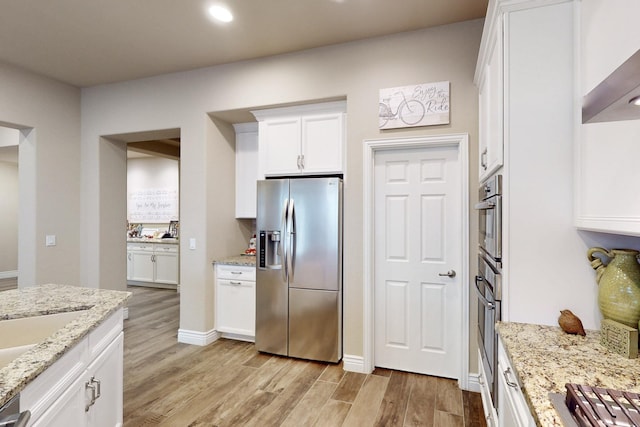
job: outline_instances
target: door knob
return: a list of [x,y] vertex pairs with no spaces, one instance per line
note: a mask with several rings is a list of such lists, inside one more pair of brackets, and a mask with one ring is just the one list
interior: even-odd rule
[[445,273],[439,273],[439,276],[446,276],[452,278],[456,276],[456,272],[454,270],[450,270]]

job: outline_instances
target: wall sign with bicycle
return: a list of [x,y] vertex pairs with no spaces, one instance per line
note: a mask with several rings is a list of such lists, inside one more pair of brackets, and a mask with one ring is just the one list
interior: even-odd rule
[[384,129],[449,124],[449,81],[429,83],[400,87],[380,89],[379,100],[379,128]]

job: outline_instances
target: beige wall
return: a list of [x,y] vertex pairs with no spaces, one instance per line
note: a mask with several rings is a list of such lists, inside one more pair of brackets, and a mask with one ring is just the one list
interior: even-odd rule
[[[100,187],[97,170],[104,166],[98,150],[101,135],[171,128],[181,128],[181,239],[197,238],[196,250],[189,250],[187,245],[181,245],[181,329],[205,332],[213,328],[213,278],[211,260],[244,250],[246,243],[241,224],[233,219],[234,194],[233,133],[230,125],[212,118],[206,113],[212,113],[339,97],[347,98],[347,167],[345,180],[344,315],[344,352],[350,355],[363,355],[363,294],[362,260],[362,140],[371,138],[466,132],[470,134],[471,189],[476,189],[477,113],[477,91],[472,81],[483,21],[472,21],[463,23],[233,64],[84,89],[82,95],[83,231],[94,229],[104,215],[111,215],[112,201],[95,191]],[[451,81],[451,124],[447,125],[380,132],[377,126],[378,89],[443,80]],[[82,246],[82,280],[92,286],[107,286],[99,267],[100,254],[119,251],[115,245],[106,246],[95,240],[85,239]],[[472,213],[472,237],[476,231],[475,217]]]
[[[25,286],[53,282],[79,285],[80,187],[80,90],[76,88],[27,72],[5,64],[0,64],[0,125],[21,129],[19,147],[19,180],[20,184],[19,205],[19,286]],[[45,237],[49,233],[57,236],[57,246],[45,247]]]

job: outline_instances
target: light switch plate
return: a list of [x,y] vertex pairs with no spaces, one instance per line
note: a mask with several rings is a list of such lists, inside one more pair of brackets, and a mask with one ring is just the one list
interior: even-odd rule
[[55,246],[56,244],[56,236],[54,235],[46,235],[45,244],[47,246]]
[[190,238],[189,241],[189,249],[191,250],[195,250],[196,248],[196,239],[194,238]]

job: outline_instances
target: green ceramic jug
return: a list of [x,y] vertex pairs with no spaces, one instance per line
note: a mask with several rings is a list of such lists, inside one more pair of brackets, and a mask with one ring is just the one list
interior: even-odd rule
[[[609,251],[599,247],[589,248],[587,255],[592,267],[596,270],[596,280],[599,286],[598,299],[599,308],[604,318],[613,320],[637,329],[640,318],[640,265],[638,261],[639,251],[630,249],[613,249]],[[600,259],[593,255],[597,253],[601,253],[610,259],[606,267]]]

